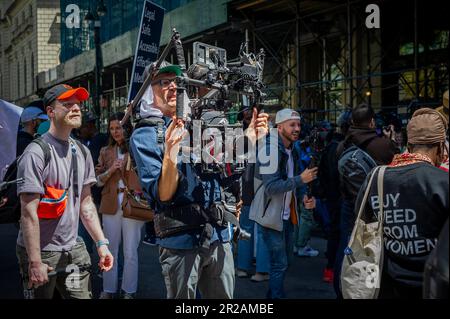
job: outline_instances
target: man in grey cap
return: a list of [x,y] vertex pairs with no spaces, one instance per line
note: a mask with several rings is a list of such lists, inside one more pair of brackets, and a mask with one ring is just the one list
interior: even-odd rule
[[39,126],[42,121],[48,120],[48,116],[38,107],[31,106],[25,108],[22,113],[20,120],[22,128],[18,133],[17,138],[17,143],[16,156],[20,156],[29,144],[33,140]]

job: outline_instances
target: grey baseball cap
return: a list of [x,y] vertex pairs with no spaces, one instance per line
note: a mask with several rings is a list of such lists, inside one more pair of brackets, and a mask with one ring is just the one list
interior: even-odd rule
[[291,109],[286,108],[281,110],[276,113],[275,124],[277,125],[286,121],[291,120],[301,120],[300,114],[296,111]]

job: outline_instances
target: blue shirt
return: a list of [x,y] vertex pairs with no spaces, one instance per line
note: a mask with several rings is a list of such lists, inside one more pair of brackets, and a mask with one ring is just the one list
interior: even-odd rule
[[[149,126],[139,128],[134,131],[130,140],[130,146],[132,154],[137,166],[137,171],[142,188],[148,198],[150,204],[157,214],[169,207],[183,206],[194,203],[198,204],[206,209],[215,202],[220,202],[222,198],[221,189],[224,185],[224,181],[219,174],[201,174],[197,166],[192,163],[185,163],[179,162],[177,165],[179,177],[178,187],[171,201],[167,202],[160,201],[158,191],[158,182],[161,174],[163,157],[163,150],[162,143],[158,144],[156,127]],[[194,230],[167,237],[160,240],[160,246],[165,248],[176,249],[191,249],[199,246],[201,230]],[[218,240],[222,242],[228,242],[231,238],[231,228],[229,224],[228,227],[224,227],[214,226],[211,242]],[[164,132],[170,122],[169,118],[164,117],[165,125]]]

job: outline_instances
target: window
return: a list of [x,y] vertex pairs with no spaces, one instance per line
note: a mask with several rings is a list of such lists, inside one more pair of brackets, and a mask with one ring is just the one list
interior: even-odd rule
[[[432,51],[432,50],[436,50],[445,49],[449,47],[449,39],[450,33],[447,29],[447,31],[434,30],[433,34],[430,42],[424,45],[419,43],[419,50],[418,48],[419,53],[425,52],[425,49]],[[414,55],[414,42],[408,42],[400,46],[399,51],[399,56]]]
[[448,31],[434,31],[434,38],[432,42],[429,46],[430,51],[431,50],[435,50],[444,49],[449,47],[449,39],[450,31],[446,30]]
[[[400,57],[401,56],[411,55],[414,54],[414,43],[412,42],[410,42],[400,46],[399,53]],[[421,44],[420,43],[418,49],[419,53],[425,52],[424,51],[424,46]]]
[[[447,70],[445,65],[441,65],[433,68],[428,68],[419,70],[418,78],[419,94],[419,98],[426,100],[433,99],[437,94],[439,92],[443,82],[442,79],[446,78]],[[409,101],[415,98],[416,94],[416,73],[413,71],[408,71],[400,74],[398,83],[399,85],[399,101]]]

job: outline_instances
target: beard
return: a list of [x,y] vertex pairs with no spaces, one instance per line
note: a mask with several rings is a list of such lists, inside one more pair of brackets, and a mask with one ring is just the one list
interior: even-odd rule
[[[283,129],[281,133],[286,139],[292,143],[298,140],[300,135],[300,131],[290,133]],[[296,133],[296,135],[292,134],[295,133]]]
[[68,126],[77,129],[80,127],[81,127],[82,122],[81,115],[74,117],[74,115],[69,113],[64,117],[63,122],[65,126]]

